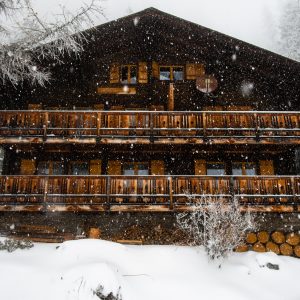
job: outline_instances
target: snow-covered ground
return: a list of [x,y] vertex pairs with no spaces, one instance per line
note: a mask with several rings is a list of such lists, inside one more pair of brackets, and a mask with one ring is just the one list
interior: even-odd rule
[[[71,241],[60,244],[37,244],[31,249],[20,250],[10,253],[6,251],[0,251],[0,300],[7,300],[93,300],[101,299],[94,293],[100,285],[104,286],[104,293],[112,292],[117,293],[120,287],[123,300],[180,300],[184,299],[223,300],[261,300],[300,300],[299,282],[300,274],[300,259],[280,256],[270,253],[260,254],[253,252],[235,254],[219,268],[216,264],[209,263],[202,249],[178,246],[127,246],[105,241],[88,240]],[[273,270],[266,267],[267,262],[279,265],[280,270]]]

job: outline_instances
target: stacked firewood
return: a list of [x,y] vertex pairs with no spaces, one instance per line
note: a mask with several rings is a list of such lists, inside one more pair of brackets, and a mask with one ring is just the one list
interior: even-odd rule
[[276,231],[269,233],[266,231],[260,231],[256,233],[251,232],[247,235],[245,244],[240,246],[236,248],[236,252],[243,252],[251,250],[258,252],[266,252],[270,251],[282,255],[300,257],[300,235],[294,232],[288,233],[284,233],[280,231]]

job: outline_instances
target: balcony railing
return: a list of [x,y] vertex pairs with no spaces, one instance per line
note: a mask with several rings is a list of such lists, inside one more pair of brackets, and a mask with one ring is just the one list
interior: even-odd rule
[[198,112],[178,111],[174,112],[166,111],[0,111],[0,143],[22,143],[26,142],[45,143],[80,143],[84,141],[88,143],[118,143],[124,140],[130,140],[143,143],[182,143],[186,142],[195,143],[277,143],[296,144],[300,143],[300,112],[244,111],[208,111]]
[[242,206],[252,207],[253,210],[260,209],[276,211],[296,211],[300,205],[300,176],[167,176],[163,175],[159,176],[152,175],[146,176],[109,176],[105,175],[95,176],[42,176],[34,175],[30,176],[10,175],[8,176],[0,176],[0,210],[23,210],[54,211],[59,210],[63,211],[82,210],[92,211],[105,210],[133,210],[144,209],[154,211],[164,210],[189,209],[195,201],[207,196],[229,202],[234,197],[238,198]]

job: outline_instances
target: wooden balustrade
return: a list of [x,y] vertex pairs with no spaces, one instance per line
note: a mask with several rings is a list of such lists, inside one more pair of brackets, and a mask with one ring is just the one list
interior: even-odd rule
[[58,207],[62,210],[68,210],[72,207],[79,206],[86,206],[90,211],[97,210],[100,205],[105,210],[111,207],[130,207],[149,206],[154,212],[159,205],[168,210],[179,208],[184,209],[190,207],[194,201],[203,197],[211,197],[215,199],[226,199],[229,204],[232,197],[238,197],[242,205],[254,207],[264,205],[267,211],[269,206],[288,207],[292,211],[300,205],[300,176],[178,176],[153,175],[147,176],[110,176],[106,175],[94,176],[45,176],[31,175],[25,176],[15,175],[0,176],[0,210],[8,210],[18,206],[23,208],[40,205],[39,210],[51,209],[53,205]]
[[148,142],[162,142],[177,143],[188,141],[192,143],[203,143],[209,140],[215,143],[235,142],[264,143],[300,143],[300,112],[273,112],[237,111],[217,111],[194,112],[182,111],[178,112],[162,111],[0,111],[0,143],[21,143],[33,141],[37,143],[53,142],[64,143],[70,142],[75,143],[87,138],[92,144],[100,141],[104,143],[119,142],[125,139],[133,139]]

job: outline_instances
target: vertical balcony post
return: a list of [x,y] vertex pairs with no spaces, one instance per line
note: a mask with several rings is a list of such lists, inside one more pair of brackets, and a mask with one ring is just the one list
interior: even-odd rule
[[259,124],[259,119],[257,113],[254,113],[254,117],[255,133],[256,141],[259,141],[260,137]]
[[44,194],[43,199],[44,211],[47,211],[47,206],[48,196],[47,198],[48,192],[49,179],[48,177],[44,177]]
[[174,206],[173,199],[173,179],[170,175],[169,180],[169,189],[170,205],[170,210],[173,210]]
[[298,198],[296,195],[295,181],[293,176],[292,178],[291,176],[290,181],[291,187],[292,197],[293,207],[295,212],[298,212],[297,198]]
[[100,112],[97,112],[97,138],[100,138],[101,121],[101,116],[102,116]]
[[152,111],[150,114],[150,142],[153,143],[154,141],[154,129],[153,131],[154,126],[154,122],[153,117],[154,117]]
[[44,118],[43,131],[43,140],[46,141],[47,137],[47,132],[49,117],[48,112],[46,112],[45,111],[44,116],[43,120]]
[[207,117],[205,112],[202,113],[202,118],[203,134],[203,140],[206,140],[207,138],[207,129],[206,131],[207,126],[206,117]]
[[107,198],[106,202],[107,210],[110,210],[110,194],[111,182],[111,178],[112,177],[108,176],[106,178],[106,194]]

